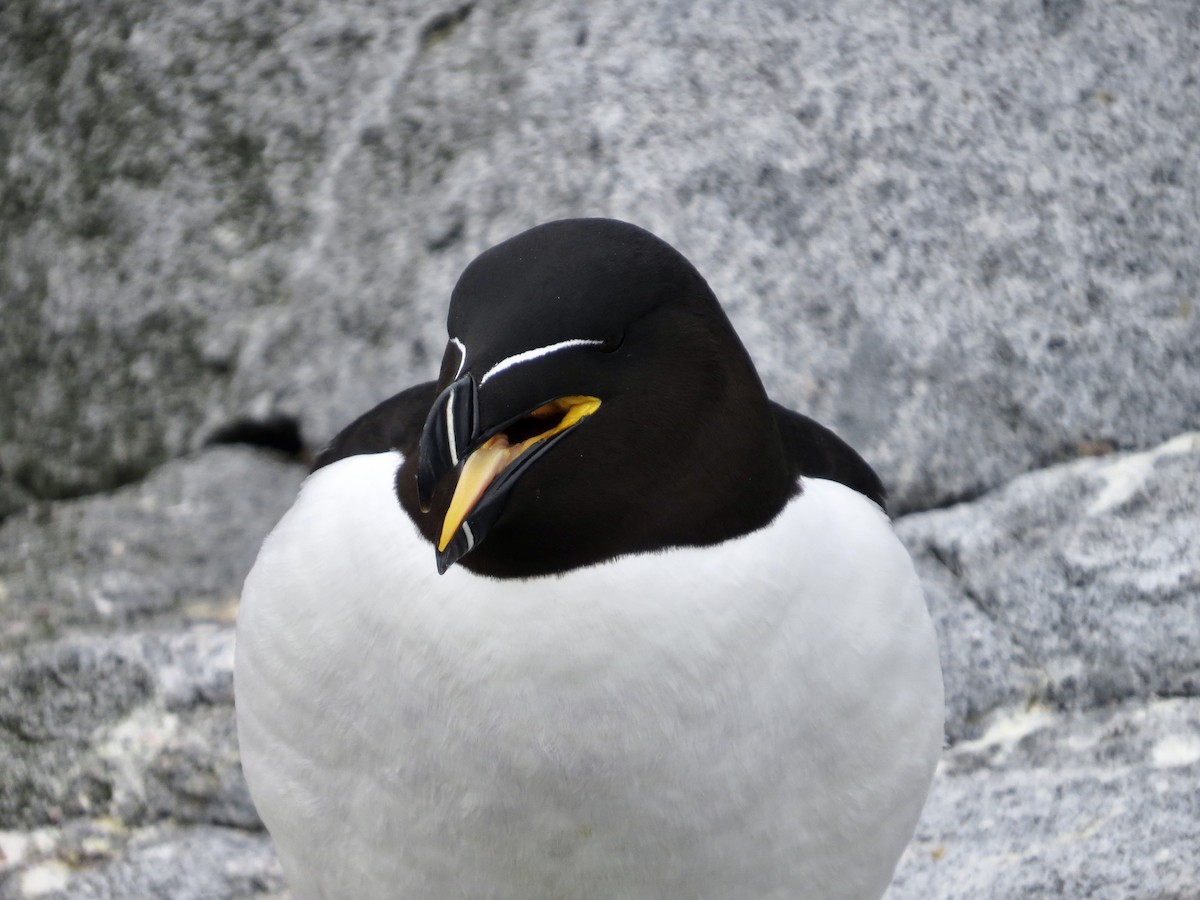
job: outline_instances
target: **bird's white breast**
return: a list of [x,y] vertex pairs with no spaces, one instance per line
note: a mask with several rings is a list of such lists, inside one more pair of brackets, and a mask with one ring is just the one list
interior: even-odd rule
[[941,747],[942,687],[933,632],[910,561],[880,509],[841,484],[813,479],[770,527],[721,545],[629,557],[559,577],[520,581],[485,580],[458,566],[438,577],[433,552],[397,503],[391,484],[401,457],[389,453],[344,459],[316,472],[266,543],[246,583],[238,626],[236,677],[239,734],[247,779],[299,898],[470,898],[474,900],[876,897],[883,891],[918,816]]

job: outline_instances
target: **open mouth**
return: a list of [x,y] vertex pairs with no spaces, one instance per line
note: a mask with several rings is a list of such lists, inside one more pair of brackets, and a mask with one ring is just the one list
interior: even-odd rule
[[494,483],[498,490],[514,482],[528,464],[556,438],[596,411],[602,403],[598,398],[587,396],[565,396],[545,403],[506,425],[476,448],[465,461],[445,517],[438,545],[439,554],[443,554],[461,528],[467,531],[468,551],[475,541],[465,522]]

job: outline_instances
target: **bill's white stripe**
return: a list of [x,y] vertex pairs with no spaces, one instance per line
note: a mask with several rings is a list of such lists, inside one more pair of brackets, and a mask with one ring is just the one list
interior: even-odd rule
[[585,339],[570,339],[549,345],[525,351],[506,358],[495,365],[485,373],[480,381],[480,387],[494,376],[513,366],[536,359],[563,349],[577,346],[598,345],[602,344],[603,340]]
[[447,433],[448,447],[452,460],[452,464],[456,466],[458,462],[458,455],[454,423],[454,413],[455,393],[451,390],[446,406],[446,429]]
[[466,356],[466,349],[464,344],[457,338],[451,336],[450,341],[458,350],[460,354],[460,361],[454,377],[456,379],[461,375],[465,366]]
[[466,521],[462,521],[461,527],[467,539],[468,543],[467,552],[469,553],[475,544],[473,533],[469,525]]

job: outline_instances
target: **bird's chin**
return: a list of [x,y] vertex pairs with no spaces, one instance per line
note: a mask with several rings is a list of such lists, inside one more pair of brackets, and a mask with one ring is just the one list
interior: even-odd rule
[[437,570],[442,573],[481,543],[502,512],[514,486],[527,471],[565,436],[599,408],[602,401],[591,396],[564,396],[543,404],[496,429],[479,443],[463,462],[443,523],[437,547]]

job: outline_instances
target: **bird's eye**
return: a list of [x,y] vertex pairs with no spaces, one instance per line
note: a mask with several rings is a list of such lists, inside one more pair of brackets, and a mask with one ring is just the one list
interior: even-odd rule
[[604,339],[599,348],[603,353],[612,353],[618,350],[624,342],[624,331],[614,336]]

